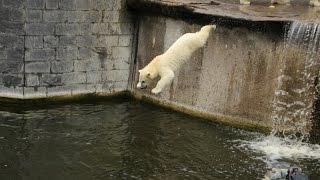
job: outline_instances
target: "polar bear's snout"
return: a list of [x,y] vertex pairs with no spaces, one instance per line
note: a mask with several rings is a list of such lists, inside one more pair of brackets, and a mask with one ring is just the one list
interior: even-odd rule
[[147,83],[146,85],[145,81],[139,81],[137,85],[137,88],[143,89],[147,88]]

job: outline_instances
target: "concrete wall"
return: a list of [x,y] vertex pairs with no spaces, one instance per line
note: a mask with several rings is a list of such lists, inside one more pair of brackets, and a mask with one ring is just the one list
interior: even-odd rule
[[32,98],[47,97],[59,95],[73,95],[81,93],[107,93],[125,90],[127,89],[129,70],[131,60],[133,32],[133,16],[125,9],[125,0],[0,0],[0,97],[25,98]]
[[201,25],[179,20],[157,16],[146,15],[140,17],[138,49],[135,76],[132,82],[132,90],[137,97],[146,97],[185,112],[194,112],[191,114],[200,114],[204,117],[215,118],[219,121],[223,121],[230,124],[251,127],[249,126],[272,127],[272,121],[273,103],[275,92],[277,89],[277,78],[280,72],[280,62],[278,56],[282,46],[280,35],[273,32],[275,30],[261,29],[251,30],[247,27],[229,27],[221,25],[211,35],[205,48],[196,52],[189,61],[176,76],[172,85],[165,90],[162,94],[156,96],[149,93],[156,84],[152,84],[147,90],[142,90],[135,88],[138,78],[137,70],[143,68],[155,56],[162,53],[177,39],[183,34],[187,32],[194,32],[200,29]]

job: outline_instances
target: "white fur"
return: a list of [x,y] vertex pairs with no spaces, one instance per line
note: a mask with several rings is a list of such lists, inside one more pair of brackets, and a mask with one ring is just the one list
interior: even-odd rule
[[159,75],[161,78],[158,82],[156,88],[152,89],[152,93],[157,94],[161,92],[166,86],[170,84],[174,78],[175,73],[182,67],[184,63],[188,61],[194,52],[205,45],[211,31],[217,27],[214,25],[208,25],[201,28],[201,30],[195,33],[188,33],[183,35],[175,42],[171,46],[164,54],[157,56],[145,67],[141,70],[139,70],[140,75],[139,76],[139,82],[137,85],[138,88],[144,88],[148,85],[151,80],[157,78]]

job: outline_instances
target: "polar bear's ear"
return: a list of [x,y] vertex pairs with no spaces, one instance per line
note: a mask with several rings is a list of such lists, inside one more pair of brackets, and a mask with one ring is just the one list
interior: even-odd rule
[[149,73],[148,71],[147,77],[150,77],[151,75],[150,71]]

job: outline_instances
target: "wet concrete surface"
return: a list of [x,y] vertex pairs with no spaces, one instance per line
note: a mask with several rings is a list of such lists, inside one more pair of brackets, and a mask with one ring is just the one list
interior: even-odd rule
[[[191,12],[194,14],[214,16],[227,17],[246,20],[257,21],[296,21],[300,20],[301,21],[320,22],[320,7],[315,7],[309,6],[309,0],[292,0],[290,5],[277,5],[276,4],[274,8],[270,8],[270,0],[251,0],[251,5],[240,5],[239,0],[173,0],[129,0],[129,6],[136,8],[146,6],[155,5],[162,8],[178,8],[183,9],[187,12]],[[166,13],[173,13],[172,11],[170,12],[166,11]]]

